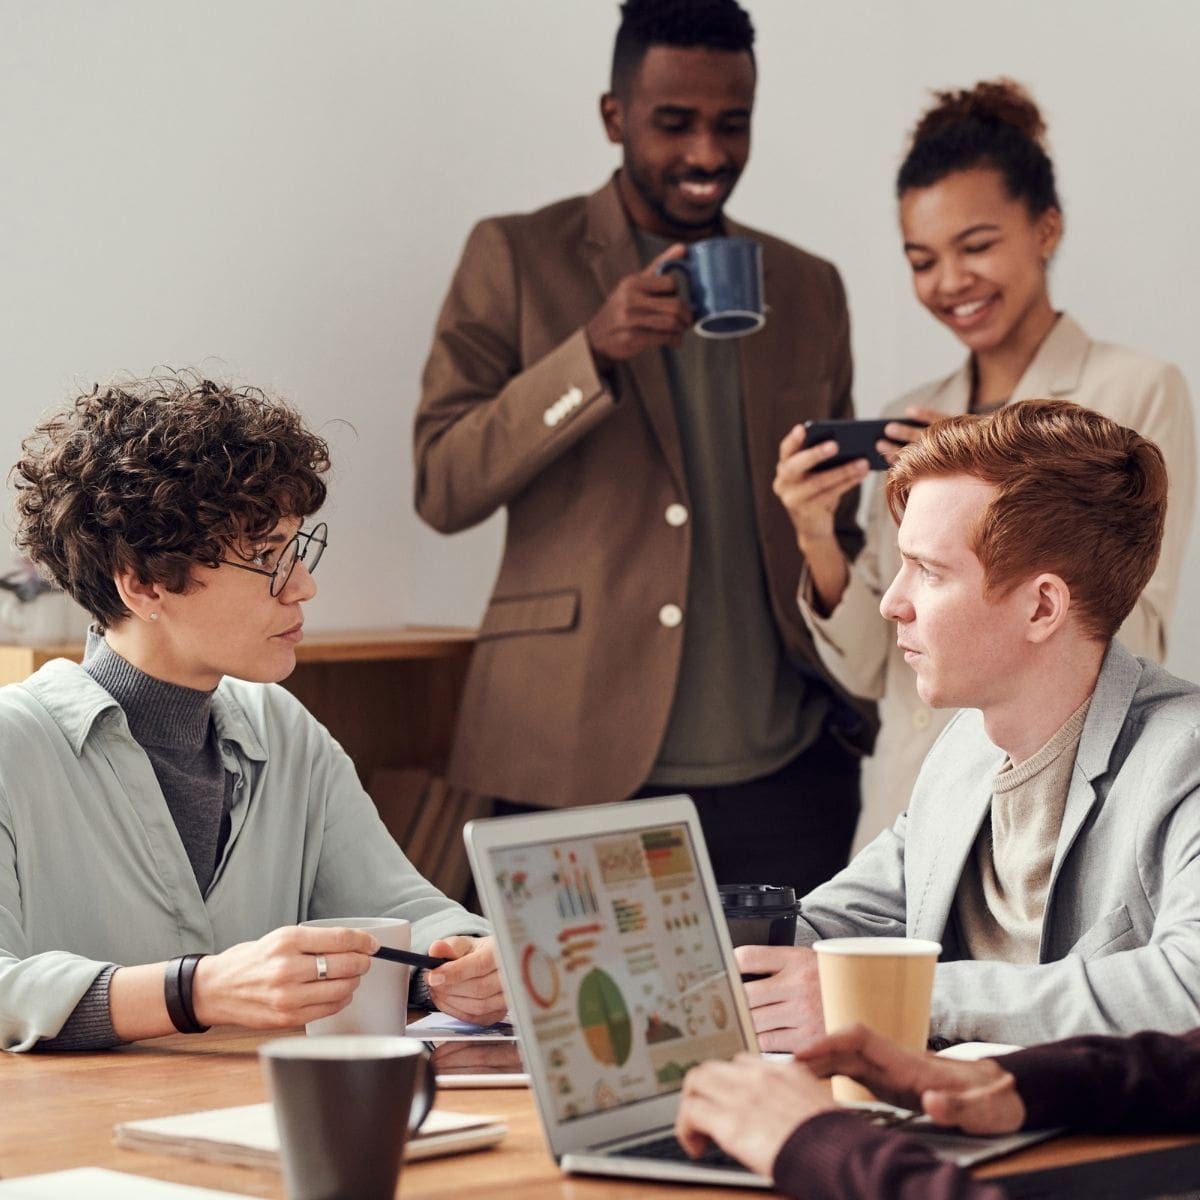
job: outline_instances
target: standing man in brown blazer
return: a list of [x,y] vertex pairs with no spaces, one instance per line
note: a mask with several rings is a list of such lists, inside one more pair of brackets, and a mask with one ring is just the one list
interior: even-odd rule
[[[802,562],[788,516],[771,491],[778,444],[799,421],[852,415],[848,315],[841,281],[833,265],[725,218],[722,209],[748,159],[756,74],[750,18],[733,0],[626,0],[614,51],[612,85],[599,104],[607,137],[624,151],[620,169],[601,190],[529,214],[487,219],[473,229],[437,324],[415,428],[416,509],[437,530],[454,533],[507,508],[507,545],[466,684],[449,772],[452,783],[500,798],[499,811],[614,801],[641,794],[684,791],[695,797],[719,881],[792,884],[802,893],[844,866],[858,811],[858,755],[869,750],[875,729],[873,709],[842,694],[823,669],[794,601]],[[754,237],[763,245],[766,327],[742,340],[698,338],[688,306],[656,266],[686,253],[686,243],[722,234]],[[835,535],[851,558],[862,544],[851,493],[839,508]]]

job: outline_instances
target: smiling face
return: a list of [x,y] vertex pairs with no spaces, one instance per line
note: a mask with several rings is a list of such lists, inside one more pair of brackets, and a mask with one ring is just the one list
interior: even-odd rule
[[971,476],[924,477],[915,483],[908,498],[898,536],[903,565],[879,604],[882,615],[897,625],[897,640],[909,667],[916,672],[918,694],[931,707],[971,707],[987,711],[1019,695],[1022,668],[1028,660],[1029,595],[1019,586],[1006,596],[990,600],[984,596],[984,569],[973,549],[973,530],[996,493],[993,486]]
[[[270,594],[271,581],[266,576],[225,563],[212,567],[197,565],[192,568],[190,588],[185,593],[159,592],[158,616],[153,623],[153,642],[145,646],[148,652],[136,665],[154,677],[199,690],[210,690],[226,675],[255,682],[278,682],[290,675],[295,666],[297,646],[302,639],[303,614],[300,606],[316,594],[316,586],[302,560],[297,562],[287,583],[277,597]],[[270,572],[283,549],[300,528],[300,519],[290,516],[280,521],[269,535],[230,548],[225,558]]]
[[983,167],[950,173],[928,187],[909,188],[900,199],[900,219],[905,252],[913,274],[914,291],[919,301],[974,353],[1014,351],[1031,356],[1056,319],[1047,291],[1046,266],[1061,237],[1061,215],[1054,207],[1034,218],[1023,200],[1008,197],[1000,171]]
[[721,211],[748,160],[756,68],[750,53],[698,48],[650,46],[624,95],[607,94],[600,105],[609,140],[623,146],[624,158],[617,184],[626,207],[635,225],[665,237],[691,241],[717,232]]

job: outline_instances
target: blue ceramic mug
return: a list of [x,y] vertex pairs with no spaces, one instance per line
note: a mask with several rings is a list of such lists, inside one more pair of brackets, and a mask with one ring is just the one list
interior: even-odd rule
[[687,298],[696,316],[695,332],[710,338],[725,338],[741,336],[758,330],[766,322],[764,313],[761,244],[750,238],[721,237],[703,240],[689,245],[686,257],[667,261],[658,268],[660,275],[678,269],[687,279]]

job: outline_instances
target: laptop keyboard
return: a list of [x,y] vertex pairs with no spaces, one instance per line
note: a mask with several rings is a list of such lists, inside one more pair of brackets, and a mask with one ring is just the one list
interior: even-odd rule
[[748,1168],[711,1143],[699,1158],[691,1158],[672,1134],[658,1139],[623,1148],[619,1156],[659,1161],[678,1162],[694,1165],[734,1170],[743,1173],[751,1173]]
[[[691,1158],[672,1134],[657,1139],[624,1148],[620,1151],[620,1156],[659,1161],[687,1163],[693,1165],[732,1170],[744,1173],[751,1173],[748,1168],[725,1152],[714,1143],[710,1143],[699,1158]],[[853,1107],[846,1110],[855,1114],[871,1125],[883,1128],[901,1126],[910,1122],[916,1114],[888,1108]]]

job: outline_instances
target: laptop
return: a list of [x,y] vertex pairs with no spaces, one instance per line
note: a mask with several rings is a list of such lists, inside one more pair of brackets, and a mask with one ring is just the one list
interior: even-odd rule
[[758,1047],[695,809],[683,796],[471,821],[463,831],[480,898],[494,930],[512,1015],[550,1152],[565,1172],[767,1188],[772,1184],[716,1150],[699,1163],[689,1159],[672,1135],[682,1079],[690,1067],[705,1059],[729,1057]]
[[[463,831],[480,899],[494,930],[513,1018],[550,1153],[565,1172],[764,1188],[772,1185],[714,1147],[700,1160],[690,1160],[674,1138],[673,1129],[682,1079],[690,1067],[707,1058],[729,1058],[741,1050],[757,1051],[757,1043],[695,807],[686,795],[592,807],[471,821]],[[863,1116],[873,1124],[903,1128],[941,1158],[968,1167],[1052,1136],[1057,1130],[1029,1131],[995,1137],[973,1136],[931,1126],[925,1117],[882,1105],[863,1105]]]

